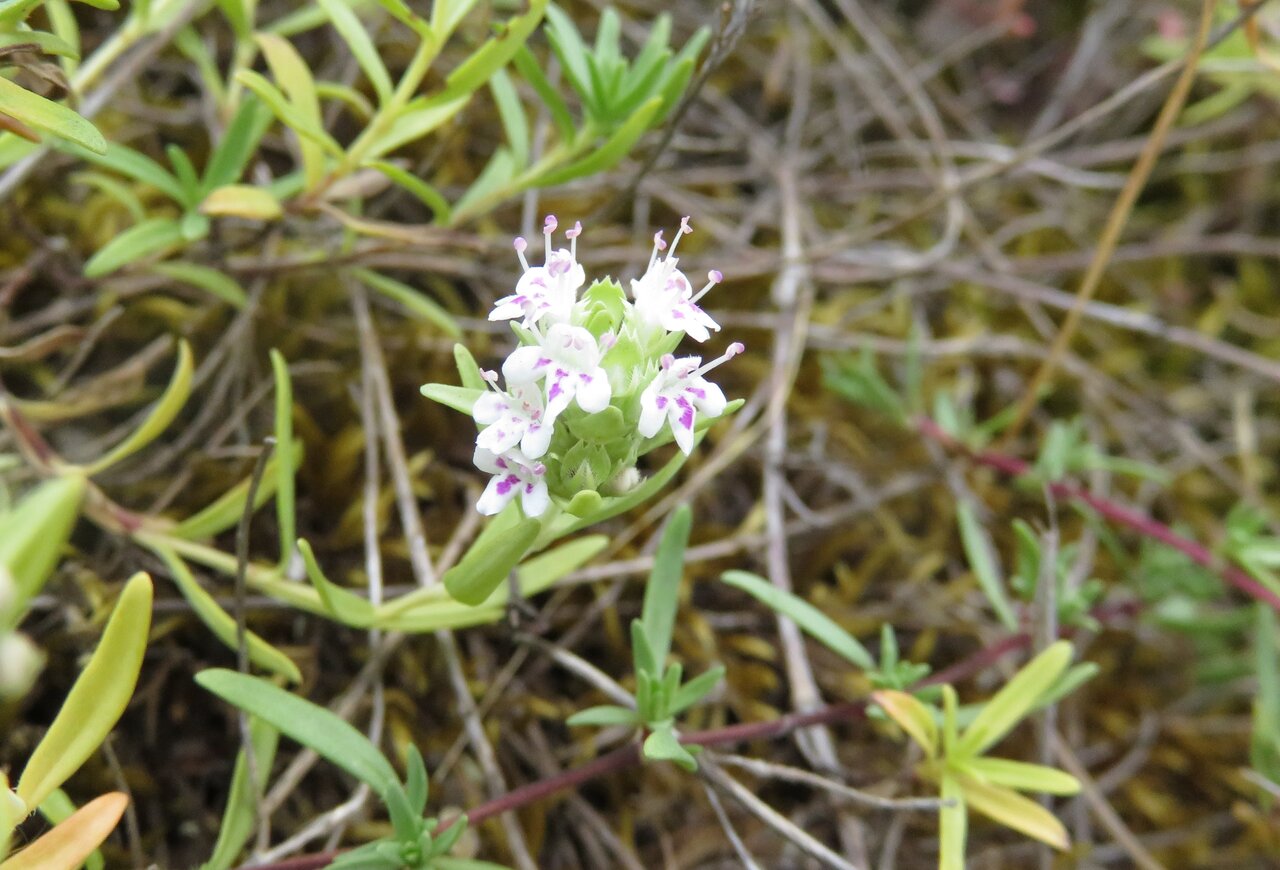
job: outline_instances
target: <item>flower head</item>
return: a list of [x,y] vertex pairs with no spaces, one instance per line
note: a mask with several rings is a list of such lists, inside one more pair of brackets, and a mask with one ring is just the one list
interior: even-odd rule
[[[668,252],[660,231],[654,236],[654,247],[647,270],[641,278],[632,280],[633,311],[641,326],[650,331],[661,329],[670,332],[683,332],[700,342],[708,340],[711,331],[718,331],[720,326],[695,303],[722,279],[721,273],[713,269],[708,275],[709,282],[695,295],[688,279],[678,267],[678,259],[674,256],[679,240],[684,234],[693,232],[686,216]],[[665,257],[659,255],[667,250]]]
[[497,372],[481,372],[492,388],[478,398],[473,408],[473,418],[484,427],[477,437],[477,445],[496,454],[504,453],[517,445],[526,457],[535,459],[545,455],[550,443],[554,428],[544,420],[544,402],[541,390],[530,384],[515,385],[509,392],[497,389]]
[[528,384],[545,379],[545,424],[550,425],[574,400],[581,409],[589,413],[601,411],[609,405],[612,392],[606,373],[600,365],[601,359],[612,343],[612,336],[607,336],[600,342],[585,328],[559,323],[549,329],[538,345],[518,347],[503,364],[503,372],[508,384]]
[[552,323],[568,322],[578,289],[585,283],[585,272],[576,259],[576,240],[581,231],[580,222],[565,234],[570,240],[570,249],[552,250],[551,237],[557,225],[556,217],[549,215],[544,224],[545,253],[543,266],[530,267],[525,257],[526,239],[516,237],[514,246],[524,271],[518,280],[514,293],[498,300],[487,318],[492,321],[520,319],[523,327],[530,328],[541,322]]
[[477,503],[477,509],[482,515],[490,516],[499,513],[518,493],[524,514],[529,517],[539,517],[548,507],[550,500],[545,477],[546,469],[544,464],[525,456],[516,448],[500,455],[478,446],[473,457],[474,464],[482,471],[493,475]]
[[687,456],[693,448],[696,414],[700,412],[712,418],[717,417],[724,411],[726,400],[720,388],[701,376],[741,352],[744,345],[735,341],[724,355],[702,366],[699,356],[676,359],[668,353],[661,359],[661,370],[641,395],[638,431],[645,437],[654,437],[666,422],[670,425],[675,442]]

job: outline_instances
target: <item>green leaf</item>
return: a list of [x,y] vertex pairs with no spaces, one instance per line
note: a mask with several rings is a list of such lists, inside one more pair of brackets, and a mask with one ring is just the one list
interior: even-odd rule
[[586,726],[597,726],[606,727],[634,725],[638,726],[641,722],[636,710],[614,705],[602,705],[588,708],[571,715],[566,721],[566,725],[571,727]]
[[239,309],[247,305],[247,295],[239,283],[222,271],[196,263],[185,261],[166,261],[155,264],[150,268],[152,272],[199,288]]
[[278,743],[279,731],[263,719],[250,718],[250,738],[257,770],[256,789],[249,779],[248,760],[243,749],[237,755],[230,786],[228,800],[218,831],[218,836],[212,856],[201,866],[200,870],[230,870],[246,844],[257,822],[256,795],[262,792],[269,778]]
[[[282,571],[291,559],[296,535],[294,462],[278,462],[275,467],[276,495],[276,509],[281,551],[279,565]],[[293,390],[286,360],[274,347],[269,353],[272,368],[275,388],[274,425],[277,449],[289,449],[294,442],[293,433]]]
[[967,805],[1003,825],[1061,850],[1067,850],[1071,844],[1064,826],[1048,811],[1035,802],[1005,787],[984,783],[972,777],[961,776],[957,778]]
[[540,62],[526,46],[521,47],[513,57],[513,63],[519,73],[534,90],[549,113],[562,142],[566,144],[572,142],[575,136],[575,125],[567,106],[556,88],[551,84],[542,71]]
[[[175,584],[198,618],[233,653],[238,649],[237,627],[235,618],[224,610],[208,592],[201,586],[185,563],[172,549],[154,541],[147,543],[166,565]],[[245,630],[246,646],[250,661],[259,667],[284,677],[292,683],[301,683],[301,673],[291,659],[251,631]]]
[[[458,370],[461,383],[463,387],[482,392],[488,388],[486,382],[481,375],[479,366],[466,346],[460,343],[456,343],[453,348],[455,363]],[[470,414],[470,409],[466,413]]]
[[939,745],[939,736],[936,721],[930,709],[912,695],[894,690],[885,690],[872,693],[872,698],[894,722],[900,726],[925,752],[928,758],[932,759],[937,756]]
[[35,45],[43,54],[59,56],[75,59],[79,59],[79,50],[61,37],[49,32],[27,30],[4,33],[0,33],[0,48],[16,45]]
[[944,776],[940,783],[940,798],[954,802],[949,806],[945,806],[939,810],[940,837],[939,848],[940,853],[939,870],[965,870],[965,858],[967,834],[967,809],[965,805],[964,794],[959,785],[951,776]]
[[183,188],[185,201],[190,201],[198,198],[200,189],[199,178],[191,161],[182,148],[173,143],[166,145],[165,151],[175,176]]
[[96,188],[128,210],[132,222],[137,223],[146,219],[147,211],[140,198],[131,186],[127,185],[114,176],[93,170],[86,170],[72,173],[71,182],[78,184],[83,184]]
[[154,160],[138,151],[117,143],[109,143],[105,151],[97,153],[70,146],[62,146],[59,150],[64,150],[94,164],[117,172],[162,192],[175,202],[185,207],[195,205],[177,179]]
[[971,757],[980,755],[1006,735],[1033,707],[1037,701],[1067,669],[1073,654],[1072,645],[1067,641],[1057,641],[1024,666],[997,694],[988,701],[960,738],[954,755],[961,757]]
[[1077,794],[1081,789],[1081,784],[1076,778],[1062,771],[1047,766],[1004,759],[980,757],[964,761],[963,770],[980,778],[993,785],[1008,787],[1021,791],[1036,792],[1065,796]]
[[446,79],[444,89],[432,99],[443,102],[469,95],[486,82],[493,74],[507,63],[525,42],[542,19],[549,0],[530,0],[528,11],[522,15],[515,16],[508,20],[500,33],[492,37],[470,54],[466,60],[452,71]]
[[420,389],[421,394],[427,398],[470,416],[476,401],[484,390],[433,383],[423,385]]
[[84,268],[85,277],[94,278],[103,276],[154,253],[182,245],[186,240],[181,222],[168,218],[151,218],[130,228],[114,238],[87,261]]
[[466,105],[471,96],[466,95],[447,100],[419,98],[412,100],[397,114],[385,133],[368,144],[366,160],[383,156],[409,143],[416,141],[446,123]]
[[390,162],[379,160],[366,161],[365,165],[382,173],[393,182],[409,192],[431,210],[437,223],[447,223],[451,216],[452,208],[444,197],[436,188],[405,169]]
[[[293,46],[283,37],[267,33],[255,34],[255,39],[262,50],[272,73],[295,111],[312,129],[323,130],[323,122],[316,84],[309,67]],[[312,189],[322,180],[324,173],[324,152],[320,143],[299,133],[299,149],[307,189]]]
[[326,153],[338,157],[344,156],[344,149],[314,121],[287,99],[284,94],[269,81],[259,74],[251,70],[244,69],[236,72],[236,80],[255,94],[267,104],[278,119],[290,129],[300,136],[305,137],[320,146]]
[[374,608],[368,600],[330,581],[321,568],[309,543],[304,539],[299,539],[297,543],[298,549],[303,558],[307,574],[325,606],[333,616],[346,624],[358,627],[367,627],[373,624],[375,617]]
[[643,744],[643,754],[646,759],[657,761],[670,761],[676,764],[688,772],[696,772],[697,764],[692,754],[679,741],[670,726],[656,728],[646,739]]
[[10,612],[0,614],[0,632],[14,626],[21,618],[24,603],[38,593],[60,560],[80,512],[80,506],[86,487],[86,480],[81,474],[69,473],[41,482],[0,518],[0,563],[13,579],[17,590],[16,601],[12,602]]
[[385,801],[394,792],[400,792],[398,777],[389,762],[367,738],[350,724],[327,709],[282,689],[265,680],[224,669],[207,669],[194,677],[199,685],[231,704],[269,723],[286,736],[308,748],[368,786]]
[[499,69],[493,74],[488,83],[494,98],[504,130],[507,142],[517,168],[522,169],[528,165],[531,140],[528,121],[516,90],[508,73],[503,69]]
[[60,787],[100,745],[125,709],[136,684],[147,642],[151,622],[152,582],[146,574],[138,573],[128,581],[103,632],[102,640],[77,679],[55,719],[31,756],[17,785],[16,794],[30,808],[35,808],[56,788]]
[[860,642],[814,606],[795,595],[780,589],[765,579],[751,573],[733,570],[722,574],[722,580],[729,585],[747,592],[774,611],[790,618],[803,630],[832,650],[863,670],[875,670],[875,663],[870,654]]
[[194,367],[190,347],[185,340],[180,340],[178,347],[178,361],[170,381],[164,392],[140,427],[105,455],[85,468],[85,473],[91,476],[99,473],[117,464],[149,444],[167,428],[180,411],[190,394]]
[[636,619],[631,622],[630,629],[633,657],[635,670],[638,677],[648,677],[656,679],[662,671],[661,663],[657,659],[649,643],[641,620]]
[[459,563],[443,574],[443,584],[453,598],[462,603],[475,606],[483,603],[496,588],[507,579],[511,572],[533,544],[541,530],[541,523],[535,519],[523,519],[512,527],[508,522],[494,521],[482,532]]
[[465,16],[476,4],[479,0],[438,0],[432,4],[430,22],[430,26],[437,40],[443,43]]
[[[212,503],[166,532],[169,536],[195,541],[208,539],[236,525],[243,513],[252,477],[245,477]],[[254,509],[260,508],[274,493],[276,484],[275,465],[287,451],[277,448],[269,459],[259,486],[255,494]],[[301,444],[296,442],[289,459],[295,470],[300,464],[302,455]]]
[[683,574],[684,553],[689,539],[691,524],[691,511],[687,505],[681,504],[672,514],[662,535],[644,594],[641,619],[649,645],[659,668],[663,666],[670,649],[676,612],[679,602],[679,589]]
[[721,666],[715,666],[679,687],[670,697],[668,707],[669,714],[673,716],[677,715],[700,701],[712,692],[724,677],[725,668]]
[[538,186],[548,187],[564,183],[577,178],[606,171],[628,154],[640,137],[646,132],[662,104],[661,97],[652,97],[640,106],[614,133],[609,139],[586,157],[568,166],[552,170],[537,177],[532,183]]
[[373,87],[381,103],[385,104],[391,98],[393,87],[389,74],[367,30],[349,6],[339,0],[317,0],[320,5],[350,50]]
[[107,148],[106,140],[90,122],[69,108],[28,91],[6,78],[0,76],[0,113],[10,116],[35,129],[75,143],[95,153],[104,153]]
[[975,576],[1001,622],[1009,631],[1017,631],[1018,624],[999,573],[991,543],[976,516],[971,501],[961,499],[957,505],[957,520],[965,553]]
[[355,277],[370,288],[396,301],[423,319],[434,324],[449,336],[456,338],[461,337],[462,332],[453,316],[436,302],[409,285],[365,268],[357,268],[351,271]]
[[456,200],[451,221],[455,223],[482,212],[494,202],[515,191],[520,187],[515,184],[516,165],[510,150],[504,145],[497,149],[471,186]]
[[555,54],[560,61],[566,76],[590,113],[596,114],[599,106],[591,86],[591,78],[586,59],[590,56],[590,52],[570,17],[555,5],[550,5],[546,12],[548,23],[545,32]]

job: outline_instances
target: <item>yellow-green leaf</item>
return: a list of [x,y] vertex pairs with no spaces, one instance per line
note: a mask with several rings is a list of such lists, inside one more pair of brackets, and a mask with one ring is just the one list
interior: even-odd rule
[[938,728],[933,716],[927,707],[912,695],[894,690],[883,690],[872,693],[872,698],[925,752],[929,758],[935,758],[938,747]]
[[967,812],[963,793],[958,783],[951,776],[943,776],[940,785],[940,798],[953,801],[952,805],[941,808],[939,812],[940,836],[939,847],[940,851],[939,870],[965,870],[965,855],[967,835]]
[[0,113],[10,116],[33,128],[68,140],[99,154],[106,152],[107,144],[100,132],[87,120],[69,108],[28,91],[10,80],[0,76]]
[[1069,846],[1069,837],[1063,825],[1048,811],[1035,802],[1008,788],[982,782],[972,777],[962,775],[957,777],[957,782],[963,793],[966,803],[974,809],[1003,825],[1056,848],[1066,850]]
[[144,447],[161,434],[174,419],[183,406],[190,393],[193,373],[193,358],[189,345],[183,339],[179,344],[177,366],[165,391],[141,426],[107,454],[86,468],[86,473],[93,475],[113,466]]
[[22,604],[37,593],[56,565],[79,515],[79,508],[86,484],[83,476],[73,473],[61,475],[41,483],[0,519],[0,565],[8,570],[17,587],[17,600],[10,618],[15,621],[22,610]]
[[297,539],[297,547],[303,559],[307,574],[321,600],[332,616],[349,625],[360,627],[367,627],[373,623],[375,614],[370,601],[330,581],[324,573],[315,557],[309,542],[303,539]]
[[[317,87],[309,67],[289,41],[275,34],[259,33],[255,37],[274,76],[295,110],[318,130],[323,127]],[[324,176],[324,153],[318,143],[312,139],[299,135],[299,147],[307,189],[313,189]]]
[[1057,641],[1022,668],[997,694],[988,701],[960,738],[956,747],[956,756],[978,756],[1006,735],[1036,704],[1039,699],[1055,682],[1069,666],[1073,652],[1071,644],[1066,641]]
[[283,214],[281,204],[269,190],[251,185],[237,184],[229,184],[211,191],[201,204],[199,209],[202,214],[214,216],[232,216],[255,220],[276,220]]
[[50,728],[31,756],[16,787],[17,796],[30,807],[37,807],[52,790],[60,786],[98,747],[112,729],[127,705],[136,684],[147,642],[151,622],[152,582],[146,573],[138,573],[128,581],[105,628],[102,640],[72,688]]
[[128,804],[128,797],[119,791],[95,798],[63,822],[46,833],[20,852],[0,863],[0,870],[77,870],[115,828]]
[[963,770],[993,785],[1003,786],[1023,791],[1066,796],[1077,794],[1081,788],[1080,782],[1069,774],[1051,767],[1006,759],[988,758],[977,758],[963,762]]

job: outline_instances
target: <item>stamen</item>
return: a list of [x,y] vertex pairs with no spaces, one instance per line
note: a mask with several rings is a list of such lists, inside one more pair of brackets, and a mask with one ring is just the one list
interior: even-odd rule
[[543,230],[545,245],[545,252],[544,263],[549,262],[551,254],[551,236],[557,228],[558,224],[557,218],[553,215],[547,215],[544,221],[544,226]]
[[526,240],[522,237],[515,237],[513,244],[522,267],[523,271],[529,271],[529,266],[525,254],[528,244]]
[[617,343],[617,336],[611,331],[606,331],[600,338],[598,344],[601,356],[602,356]]
[[723,281],[723,274],[718,270],[711,270],[708,274],[708,283],[695,295],[689,301],[694,304],[715,286]]
[[582,225],[580,221],[575,221],[574,225],[571,229],[567,230],[565,235],[571,242],[571,255],[576,261],[576,240],[582,231]]
[[479,372],[483,380],[499,395],[505,397],[506,394],[497,386],[498,378],[498,373],[493,370],[488,370],[480,369]]
[[719,357],[703,365],[693,372],[693,376],[700,376],[714,368],[728,361],[745,350],[745,346],[740,342],[733,342],[729,346],[724,354]]
[[692,229],[689,223],[689,216],[682,217],[680,227],[676,235],[671,244],[671,248],[668,254],[668,259],[674,258],[676,248],[681,237],[685,234],[692,233]]
[[663,231],[659,230],[654,234],[654,247],[648,265],[647,269],[652,269],[658,257],[660,252],[666,249],[666,244],[663,240]]
[[675,359],[673,354],[667,353],[660,358],[660,365],[663,370],[669,370],[674,363]]

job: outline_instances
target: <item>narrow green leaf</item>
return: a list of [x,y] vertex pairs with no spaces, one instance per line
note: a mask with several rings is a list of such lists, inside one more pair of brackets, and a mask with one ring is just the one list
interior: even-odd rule
[[375,610],[368,600],[329,580],[321,568],[309,543],[304,539],[299,539],[296,544],[303,559],[307,574],[321,599],[332,615],[340,619],[346,624],[358,627],[366,627],[372,625],[375,620]]
[[672,514],[662,535],[644,594],[641,618],[649,644],[659,668],[663,666],[670,650],[676,612],[679,602],[679,589],[683,574],[684,554],[691,530],[691,511],[687,505],[681,504]]
[[736,570],[726,572],[721,576],[724,582],[750,594],[771,609],[792,619],[803,630],[832,650],[863,670],[875,670],[875,663],[870,654],[860,642],[814,606],[791,593],[781,590],[765,579],[750,573]]
[[988,701],[960,738],[954,755],[961,757],[971,757],[980,755],[1006,735],[1032,708],[1045,691],[1049,689],[1069,666],[1073,653],[1072,645],[1067,641],[1057,641],[1024,666],[997,694]]
[[152,265],[151,271],[201,289],[239,309],[247,303],[247,296],[240,284],[224,272],[204,265],[185,261],[166,261]]
[[41,31],[25,30],[0,34],[0,48],[16,45],[35,45],[43,54],[58,56],[75,59],[79,59],[79,50],[57,34]]
[[[166,565],[176,586],[191,606],[198,619],[230,650],[234,652],[238,649],[237,627],[235,618],[224,610],[208,592],[201,586],[185,563],[172,549],[151,541],[150,546]],[[284,677],[292,683],[301,683],[301,673],[291,659],[252,631],[246,631],[246,647],[251,662],[259,667]]]
[[348,5],[338,0],[317,0],[350,50],[373,87],[381,103],[386,104],[394,91],[391,79],[377,49],[369,35],[368,31]]
[[559,59],[570,84],[579,95],[588,109],[593,111],[597,105],[591,86],[591,78],[587,63],[590,53],[571,18],[557,6],[551,4],[546,11],[548,25],[545,31],[554,52]]
[[670,727],[662,727],[654,730],[645,740],[643,746],[643,754],[646,759],[657,761],[670,761],[676,764],[687,772],[693,772],[697,770],[697,764],[692,754],[681,744]]
[[17,785],[16,794],[30,808],[35,808],[56,788],[60,787],[100,745],[125,709],[136,684],[148,638],[151,620],[152,582],[146,574],[138,573],[128,581],[103,632],[102,640],[79,676],[46,734],[32,754]]
[[521,47],[513,57],[513,64],[524,79],[535,91],[550,115],[562,142],[568,144],[575,139],[575,125],[568,108],[558,91],[547,79],[541,68],[541,63],[525,45]]
[[80,157],[88,162],[114,171],[159,190],[175,202],[185,207],[194,205],[179,181],[156,161],[136,150],[117,143],[109,143],[104,153],[97,153],[70,146],[63,146],[59,148]]
[[106,140],[90,122],[69,108],[26,90],[9,79],[0,76],[0,113],[10,116],[35,129],[75,143],[95,153],[104,153],[107,148]]
[[182,186],[186,201],[190,201],[198,197],[200,185],[198,175],[190,159],[178,144],[171,143],[166,146],[165,151],[174,175]]
[[1020,791],[1044,793],[1062,796],[1078,794],[1082,786],[1077,779],[1069,774],[1051,767],[1005,759],[980,757],[964,761],[963,768],[966,772],[973,774],[991,784],[1015,789]]
[[594,726],[607,727],[632,725],[633,726],[641,724],[637,712],[632,709],[614,705],[604,705],[587,708],[572,715],[567,719],[565,724],[571,727],[586,726]]
[[157,252],[182,245],[186,240],[181,222],[167,218],[151,218],[130,228],[114,238],[92,256],[86,263],[84,269],[85,276],[91,278],[100,277]]
[[236,80],[255,94],[267,104],[278,119],[290,129],[320,146],[326,153],[338,157],[344,155],[344,149],[316,123],[310,119],[287,99],[284,94],[269,81],[258,73],[248,69],[236,72]]
[[464,107],[470,98],[469,94],[447,100],[419,98],[412,100],[397,114],[385,133],[369,143],[366,160],[380,157],[392,152],[405,145],[418,140],[445,124]]
[[[193,541],[206,540],[235,526],[243,513],[251,482],[251,477],[245,477],[212,503],[166,532],[170,536]],[[276,483],[275,465],[287,451],[277,448],[270,457],[255,495],[254,506],[255,511],[274,495]],[[299,467],[302,456],[301,443],[295,443],[290,460],[295,470]]]
[[[294,465],[290,462],[279,462],[275,466],[277,520],[281,545],[279,565],[282,571],[292,557],[296,534]],[[289,449],[294,442],[293,433],[293,390],[286,360],[274,347],[270,352],[275,388],[274,424],[277,449]]]
[[178,347],[178,361],[170,381],[164,392],[140,427],[104,456],[86,467],[85,472],[91,476],[112,467],[146,446],[167,428],[182,408],[190,394],[194,366],[190,347],[185,340],[180,340]]
[[93,170],[85,170],[71,174],[72,183],[84,184],[97,189],[124,207],[128,212],[133,223],[139,223],[147,218],[147,210],[138,195],[131,186],[127,185],[113,175]]
[[482,377],[480,367],[466,346],[460,343],[456,343],[453,348],[455,362],[462,386],[469,389],[483,391],[487,389],[487,383]]
[[453,31],[465,16],[476,4],[479,0],[438,0],[432,4],[430,22],[430,26],[438,42],[442,44]]
[[[662,670],[661,664],[657,659],[645,633],[643,623],[638,618],[631,622],[630,628],[634,666],[638,678],[648,678],[655,681]],[[645,705],[641,705],[641,709],[645,709]]]
[[715,666],[679,687],[671,696],[668,707],[669,714],[673,716],[677,715],[703,699],[713,691],[723,678],[725,673],[725,668],[721,666]]
[[483,212],[494,203],[524,187],[515,183],[516,164],[510,150],[505,146],[500,146],[493,154],[474,182],[455,202],[451,222],[455,224]]
[[1017,619],[1010,603],[996,563],[993,549],[985,531],[975,514],[971,501],[962,500],[957,503],[957,520],[965,552],[975,576],[1002,624],[1010,631],[1016,631],[1018,627]]
[[[11,628],[21,618],[24,603],[38,593],[60,560],[79,515],[81,502],[86,488],[86,481],[82,475],[73,473],[57,476],[41,483],[26,495],[0,519],[0,566],[7,570],[15,583],[17,595],[9,613],[0,614],[0,631]],[[5,625],[5,616],[13,623]]]
[[578,178],[606,171],[612,167],[630,152],[637,141],[649,128],[651,122],[662,105],[662,97],[652,97],[640,106],[614,133],[608,140],[583,159],[564,167],[551,170],[535,178],[531,184],[541,187],[550,187]]
[[379,160],[366,161],[366,165],[382,173],[393,182],[409,192],[431,210],[437,223],[447,223],[451,217],[452,208],[442,194],[433,186],[404,169],[390,162]]
[[212,856],[201,866],[200,870],[230,870],[247,843],[257,821],[255,796],[264,790],[270,774],[278,743],[279,731],[263,719],[250,718],[250,736],[258,775],[255,788],[249,778],[248,760],[243,749],[238,753],[233,771],[227,804],[223,814]]
[[486,82],[499,69],[505,65],[525,42],[542,19],[548,5],[548,0],[530,0],[528,11],[508,20],[500,33],[492,37],[471,53],[465,61],[452,71],[446,79],[444,89],[432,100],[449,101],[470,94]]
[[420,389],[421,394],[427,398],[470,416],[476,401],[484,391],[475,389],[434,383],[423,385]]
[[[309,67],[289,41],[275,34],[259,33],[254,36],[273,74],[295,111],[314,130],[323,130],[323,124],[317,88]],[[324,174],[324,152],[320,144],[312,138],[299,134],[299,150],[307,189],[311,189],[320,182]]]
[[453,316],[436,302],[409,285],[365,268],[357,268],[352,271],[353,275],[368,287],[394,300],[422,318],[436,325],[449,336],[456,338],[461,337],[462,331]]
[[468,605],[480,605],[509,575],[533,544],[541,530],[541,523],[535,519],[524,519],[512,527],[495,532],[499,525],[497,521],[492,522],[476,540],[457,565],[447,571],[442,578],[445,587],[454,599]]
[[327,709],[282,689],[265,680],[224,669],[208,669],[196,675],[196,683],[231,704],[269,723],[286,736],[313,751],[367,785],[385,801],[394,792],[400,792],[398,777],[389,762],[367,738],[350,724]]
[[528,121],[518,94],[508,73],[503,69],[499,69],[490,78],[488,83],[498,109],[500,119],[517,168],[522,169],[528,165],[531,141]]

